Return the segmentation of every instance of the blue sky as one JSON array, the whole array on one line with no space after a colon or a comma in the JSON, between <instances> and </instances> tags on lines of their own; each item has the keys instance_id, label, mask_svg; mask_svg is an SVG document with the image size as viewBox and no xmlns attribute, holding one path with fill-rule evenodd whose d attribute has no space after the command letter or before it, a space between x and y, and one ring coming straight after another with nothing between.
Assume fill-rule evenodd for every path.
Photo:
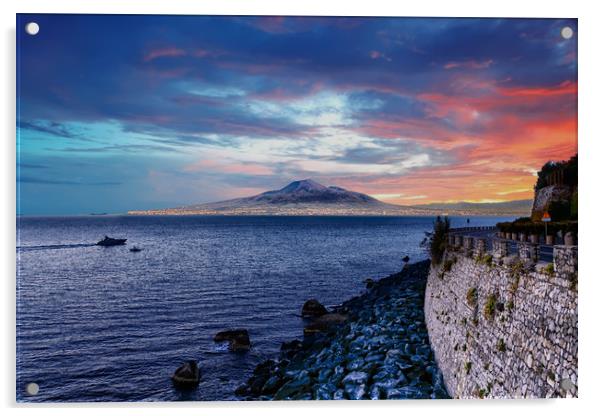
<instances>
[{"instance_id":1,"label":"blue sky","mask_svg":"<svg viewBox=\"0 0 602 416\"><path fill-rule=\"evenodd\" d=\"M534 172L548 159L566 159L576 152L577 21L569 19L479 19L256 17L64 15L18 15L18 193L20 214L72 214L169 207L241 197L281 187L293 180L306 178L371 194L391 203L408 204L459 200L490 201L530 198ZM22 27L31 20L40 24L39 35L26 35ZM564 26L574 30L571 39L561 37Z\"/></svg>"}]
</instances>

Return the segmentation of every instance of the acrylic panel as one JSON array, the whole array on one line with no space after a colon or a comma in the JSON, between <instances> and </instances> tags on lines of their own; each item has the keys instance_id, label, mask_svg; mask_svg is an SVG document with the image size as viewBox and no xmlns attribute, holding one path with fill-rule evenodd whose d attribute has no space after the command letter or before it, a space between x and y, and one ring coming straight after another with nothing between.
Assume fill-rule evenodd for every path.
<instances>
[{"instance_id":1,"label":"acrylic panel","mask_svg":"<svg viewBox=\"0 0 602 416\"><path fill-rule=\"evenodd\" d=\"M577 189L577 19L567 19L21 14L17 16L17 300L16 393L18 402L305 400L496 398L577 397L578 194Z\"/></svg>"}]
</instances>

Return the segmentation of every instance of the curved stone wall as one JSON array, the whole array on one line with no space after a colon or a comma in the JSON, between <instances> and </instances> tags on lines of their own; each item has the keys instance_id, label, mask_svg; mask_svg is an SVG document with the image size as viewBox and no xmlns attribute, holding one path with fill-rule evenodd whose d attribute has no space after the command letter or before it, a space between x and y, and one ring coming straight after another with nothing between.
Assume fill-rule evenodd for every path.
<instances>
[{"instance_id":1,"label":"curved stone wall","mask_svg":"<svg viewBox=\"0 0 602 416\"><path fill-rule=\"evenodd\" d=\"M491 255L480 253L475 257L470 250L463 248L449 249L441 266L431 266L425 296L425 317L432 348L450 395L457 398L514 398L577 397L577 294L576 247L556 246L554 250L555 263L531 265L517 257L495 258Z\"/></svg>"}]
</instances>

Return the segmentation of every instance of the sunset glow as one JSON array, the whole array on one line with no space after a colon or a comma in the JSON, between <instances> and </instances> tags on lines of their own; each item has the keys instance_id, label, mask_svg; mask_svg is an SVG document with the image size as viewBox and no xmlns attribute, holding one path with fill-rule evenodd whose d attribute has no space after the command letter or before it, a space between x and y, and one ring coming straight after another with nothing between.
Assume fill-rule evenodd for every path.
<instances>
[{"instance_id":1,"label":"sunset glow","mask_svg":"<svg viewBox=\"0 0 602 416\"><path fill-rule=\"evenodd\" d=\"M533 198L534 173L548 160L565 160L577 152L577 20L557 19L300 18L286 17L105 16L43 15L33 17L45 29L37 36L19 35L18 179L22 214L84 213L94 211L121 212L131 209L163 208L234 198L281 187L294 180L307 178L371 195L386 202L407 205L452 201L490 202ZM570 39L563 38L560 31L567 26L575 32Z\"/></svg>"}]
</instances>

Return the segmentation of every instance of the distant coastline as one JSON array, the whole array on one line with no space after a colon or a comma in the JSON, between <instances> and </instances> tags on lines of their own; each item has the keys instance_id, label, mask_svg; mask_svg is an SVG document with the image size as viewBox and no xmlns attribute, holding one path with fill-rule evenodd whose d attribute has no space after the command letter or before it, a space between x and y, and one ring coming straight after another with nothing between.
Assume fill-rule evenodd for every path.
<instances>
[{"instance_id":1,"label":"distant coastline","mask_svg":"<svg viewBox=\"0 0 602 416\"><path fill-rule=\"evenodd\" d=\"M380 213L376 212L370 212L323 210L316 212L309 210L298 210L266 212L258 212L246 211L242 212L226 211L190 211L177 208L173 209L145 210L135 210L129 211L123 215L138 216L227 216L231 217L240 216L288 216L292 217L315 216L334 217L338 216L361 217L430 217L437 216L488 217L492 216L497 217L517 217L524 216L526 212L514 212L508 211L486 212L470 211L450 210L446 211L440 210L415 209L410 212L405 211Z\"/></svg>"},{"instance_id":2,"label":"distant coastline","mask_svg":"<svg viewBox=\"0 0 602 416\"><path fill-rule=\"evenodd\" d=\"M292 182L281 189L269 191L253 196L211 203L207 203L173 208L127 211L131 215L216 215L239 216L259 215L280 216L428 216L447 215L470 216L525 216L530 214L532 200L485 203L473 203L465 202L432 204L408 206L386 203L368 195L335 186L325 186L309 179Z\"/></svg>"}]
</instances>

